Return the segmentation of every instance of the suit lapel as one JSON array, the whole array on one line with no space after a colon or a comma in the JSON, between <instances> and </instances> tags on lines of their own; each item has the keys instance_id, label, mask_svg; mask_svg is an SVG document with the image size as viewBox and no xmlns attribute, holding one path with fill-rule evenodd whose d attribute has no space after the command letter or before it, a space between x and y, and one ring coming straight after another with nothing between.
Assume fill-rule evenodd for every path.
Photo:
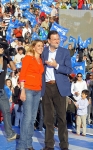
<instances>
[{"instance_id":1,"label":"suit lapel","mask_svg":"<svg viewBox=\"0 0 93 150\"><path fill-rule=\"evenodd\" d=\"M44 53L44 61L48 60L49 51L49 47L47 47Z\"/></svg>"},{"instance_id":2,"label":"suit lapel","mask_svg":"<svg viewBox=\"0 0 93 150\"><path fill-rule=\"evenodd\" d=\"M55 59L57 62L60 60L60 56L62 55L62 51L61 51L60 47L58 47Z\"/></svg>"}]
</instances>

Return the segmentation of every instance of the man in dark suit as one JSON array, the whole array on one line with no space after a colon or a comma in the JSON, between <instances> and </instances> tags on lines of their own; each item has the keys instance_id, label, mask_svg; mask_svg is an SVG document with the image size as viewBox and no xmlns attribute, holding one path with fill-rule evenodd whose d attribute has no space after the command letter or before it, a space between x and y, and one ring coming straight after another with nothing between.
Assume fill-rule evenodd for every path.
<instances>
[{"instance_id":1,"label":"man in dark suit","mask_svg":"<svg viewBox=\"0 0 93 150\"><path fill-rule=\"evenodd\" d=\"M68 76L72 71L71 64L71 60L69 50L63 48L59 46L60 40L60 39L59 35L57 31L50 31L48 35L48 39L49 47L45 47L42 55L42 59L44 64L45 70L43 77L42 94L42 99L44 118L44 123L46 127L45 134L45 148L42 149L45 150L54 150L54 109L55 109L57 114L58 120L58 134L60 142L60 146L61 150L68 150L68 135L66 121L66 96L69 95L70 95L70 83L68 77Z\"/></svg>"}]
</instances>

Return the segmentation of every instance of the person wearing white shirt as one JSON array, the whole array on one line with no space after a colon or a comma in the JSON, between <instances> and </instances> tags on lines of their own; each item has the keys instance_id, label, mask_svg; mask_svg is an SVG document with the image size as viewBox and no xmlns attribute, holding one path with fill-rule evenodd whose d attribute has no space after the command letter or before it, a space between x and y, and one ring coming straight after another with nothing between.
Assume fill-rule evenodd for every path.
<instances>
[{"instance_id":1,"label":"person wearing white shirt","mask_svg":"<svg viewBox=\"0 0 93 150\"><path fill-rule=\"evenodd\" d=\"M80 128L82 122L83 131L82 134L84 137L86 134L86 123L87 111L87 107L90 103L90 101L88 101L89 93L89 91L87 90L83 90L81 94L81 98L77 101L79 102L74 102L74 103L77 108L77 120L76 123L77 127L76 131L77 129L77 134L80 135Z\"/></svg>"},{"instance_id":2,"label":"person wearing white shirt","mask_svg":"<svg viewBox=\"0 0 93 150\"><path fill-rule=\"evenodd\" d=\"M51 17L58 15L57 14L57 10L54 5L51 6L52 10L51 13Z\"/></svg>"},{"instance_id":3,"label":"person wearing white shirt","mask_svg":"<svg viewBox=\"0 0 93 150\"><path fill-rule=\"evenodd\" d=\"M14 15L16 17L20 17L18 16L22 17L22 10L19 9L21 8L17 8L17 9Z\"/></svg>"},{"instance_id":4,"label":"person wearing white shirt","mask_svg":"<svg viewBox=\"0 0 93 150\"><path fill-rule=\"evenodd\" d=\"M20 63L22 58L26 57L25 56L23 53L24 49L23 47L19 47L18 49L18 53L15 55L14 60L15 64Z\"/></svg>"},{"instance_id":5,"label":"person wearing white shirt","mask_svg":"<svg viewBox=\"0 0 93 150\"><path fill-rule=\"evenodd\" d=\"M86 80L85 82L82 78L82 74L80 73L77 74L77 78L76 82L72 82L71 87L71 93L72 93L75 100L78 101L81 97L82 90L88 89L87 88Z\"/></svg>"},{"instance_id":6,"label":"person wearing white shirt","mask_svg":"<svg viewBox=\"0 0 93 150\"><path fill-rule=\"evenodd\" d=\"M27 22L26 25L23 29L22 34L23 37L25 37L25 34L28 32L30 32L31 35L31 29L28 24Z\"/></svg>"}]
</instances>

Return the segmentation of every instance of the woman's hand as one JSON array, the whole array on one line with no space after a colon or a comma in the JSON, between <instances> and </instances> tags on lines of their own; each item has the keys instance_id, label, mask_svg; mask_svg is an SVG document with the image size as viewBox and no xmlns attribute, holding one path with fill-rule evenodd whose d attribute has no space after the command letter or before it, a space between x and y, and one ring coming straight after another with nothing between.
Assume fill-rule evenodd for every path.
<instances>
[{"instance_id":1,"label":"woman's hand","mask_svg":"<svg viewBox=\"0 0 93 150\"><path fill-rule=\"evenodd\" d=\"M24 87L21 91L20 97L21 101L25 101L26 99L26 95Z\"/></svg>"},{"instance_id":2,"label":"woman's hand","mask_svg":"<svg viewBox=\"0 0 93 150\"><path fill-rule=\"evenodd\" d=\"M78 92L73 93L77 96L81 95L78 93L80 92Z\"/></svg>"},{"instance_id":3,"label":"woman's hand","mask_svg":"<svg viewBox=\"0 0 93 150\"><path fill-rule=\"evenodd\" d=\"M12 97L10 97L9 102L12 103Z\"/></svg>"}]
</instances>

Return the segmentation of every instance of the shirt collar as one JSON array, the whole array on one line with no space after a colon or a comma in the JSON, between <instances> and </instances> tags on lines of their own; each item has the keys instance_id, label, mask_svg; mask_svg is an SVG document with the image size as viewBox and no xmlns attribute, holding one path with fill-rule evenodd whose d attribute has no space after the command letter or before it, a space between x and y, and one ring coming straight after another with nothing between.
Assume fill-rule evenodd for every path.
<instances>
[{"instance_id":1,"label":"shirt collar","mask_svg":"<svg viewBox=\"0 0 93 150\"><path fill-rule=\"evenodd\" d=\"M49 47L49 52L51 53L57 52L58 49L54 49L56 50L53 52L50 50L50 45Z\"/></svg>"}]
</instances>

